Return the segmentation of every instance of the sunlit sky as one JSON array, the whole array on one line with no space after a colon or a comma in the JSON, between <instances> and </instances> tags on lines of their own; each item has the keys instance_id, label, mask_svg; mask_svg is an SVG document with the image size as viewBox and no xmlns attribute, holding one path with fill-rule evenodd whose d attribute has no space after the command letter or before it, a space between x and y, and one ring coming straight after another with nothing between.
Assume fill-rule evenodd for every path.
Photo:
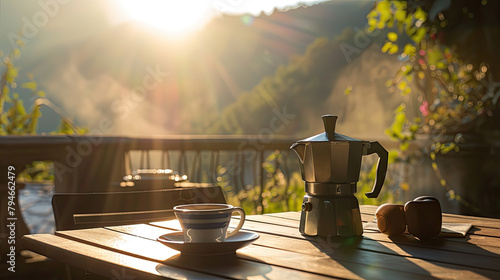
<instances>
[{"instance_id":1,"label":"sunlit sky","mask_svg":"<svg viewBox=\"0 0 500 280\"><path fill-rule=\"evenodd\" d=\"M324 0L228 0L194 0L172 1L148 0L115 0L109 2L110 6L109 12L113 22L134 21L145 24L172 34L185 34L200 28L208 21L214 17L223 14L247 14L258 15L262 13L268 14L272 13L275 8L282 9L302 3L312 4L326 1Z\"/></svg>"},{"instance_id":2,"label":"sunlit sky","mask_svg":"<svg viewBox=\"0 0 500 280\"><path fill-rule=\"evenodd\" d=\"M282 11L298 8L298 4L313 5L327 0L188 0L176 1L168 0L102 0L68 1L48 10L42 3L59 3L59 1L0 0L0 49L9 54L13 47L9 38L20 32L25 35L20 57L16 62L20 70L19 82L23 81L28 73L32 74L51 100L80 125L91 129L97 127L102 119L113 118L115 129L107 134L137 135L143 133L153 134L196 133L189 125L191 120L205 120L208 113L219 112L239 98L240 94L252 88L259 79L272 72L274 67L286 62L289 56L296 55L313 39L316 27L321 27L321 20L314 17L302 18L284 17L293 24L280 24L270 21L256 19L247 25L243 20L251 17L230 16L211 25L203 25L209 20L226 14L235 15L249 14L256 16L263 14L265 19L276 9ZM357 12L356 4L349 3L350 11L344 10L346 1L334 0L339 3L339 10L321 16L340 21L332 27L325 27L332 36L348 25L363 26L366 12ZM143 76L148 74L146 66L169 75L155 89L148 92L148 99L132 104L127 103L133 87L141 83ZM47 108L40 122L41 131L52 131L58 124L60 119ZM227 18L227 22L244 24L249 31L236 40L233 33L222 22ZM127 106L126 114L117 113L115 104ZM179 35L189 35L187 40L176 40ZM216 34L211 27L224 31ZM148 26L157 29L141 28ZM360 18L360 22L351 19Z\"/></svg>"},{"instance_id":3,"label":"sunlit sky","mask_svg":"<svg viewBox=\"0 0 500 280\"><path fill-rule=\"evenodd\" d=\"M166 35L189 35L205 26L206 22L215 17L225 14L250 14L256 16L262 13L270 15L275 9L283 10L296 8L300 4L312 5L329 0L184 0L180 1L166 0L103 0L67 1L53 7L48 4L53 3L59 3L58 1L6 0L0 0L0 49L7 51L11 48L11 44L7 38L7 34L21 32L27 23L34 25L33 17L37 15L44 16L43 12L48 8L50 12L46 18L41 17L36 20L48 21L37 28L27 28L29 33L35 31L36 35L30 42L36 42L38 52L42 47L52 48L65 43L78 41L85 37L98 32L112 25L119 25L129 22L134 22L164 31ZM42 7L44 3L50 7ZM61 36L60 31L66 34ZM44 33L46 36L37 36ZM50 36L50 40L44 40Z\"/></svg>"}]
</instances>

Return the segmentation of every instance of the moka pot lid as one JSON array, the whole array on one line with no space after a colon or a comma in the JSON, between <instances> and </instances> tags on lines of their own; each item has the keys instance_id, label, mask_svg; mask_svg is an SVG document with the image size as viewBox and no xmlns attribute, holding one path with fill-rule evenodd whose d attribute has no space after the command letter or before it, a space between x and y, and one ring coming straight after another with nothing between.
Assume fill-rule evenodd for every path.
<instances>
[{"instance_id":1,"label":"moka pot lid","mask_svg":"<svg viewBox=\"0 0 500 280\"><path fill-rule=\"evenodd\" d=\"M333 115L323 115L322 117L324 125L325 132L312 136L302 140L297 141L297 143L321 142L341 141L346 142L344 141L353 142L362 142L364 141L347 136L335 132L336 122L338 117Z\"/></svg>"}]
</instances>

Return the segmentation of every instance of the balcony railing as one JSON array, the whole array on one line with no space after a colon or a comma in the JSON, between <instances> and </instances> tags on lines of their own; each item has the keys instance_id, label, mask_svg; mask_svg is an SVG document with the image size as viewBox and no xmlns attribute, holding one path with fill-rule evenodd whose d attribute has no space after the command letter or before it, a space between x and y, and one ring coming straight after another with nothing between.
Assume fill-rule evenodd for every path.
<instances>
[{"instance_id":1,"label":"balcony railing","mask_svg":"<svg viewBox=\"0 0 500 280\"><path fill-rule=\"evenodd\" d=\"M58 136L51 135L45 136L0 136L0 169L6 174L9 167L13 167L17 176L30 164L35 161L47 161L52 162L55 192L101 192L134 190L134 187L123 187L120 183L125 175L130 174L134 170L142 168L167 168L188 176L189 182L217 184L224 190L229 203L244 206L250 213L265 213L271 200L280 205L280 211L297 210L301 205L293 202L297 199L296 189L304 189L298 173L299 166L295 158L289 156L290 152L289 148L295 140L283 137L264 138L256 136L241 137L229 136L189 136L150 138L113 137L94 135L76 136L72 135ZM18 201L22 185L17 184L14 199L17 223L16 236L20 237L29 232L24 223ZM7 205L9 200L8 189L9 178L0 175L1 205ZM9 215L6 206L0 209L1 220L6 222ZM1 239L7 238L9 234L2 225ZM30 213L24 209L24 214ZM47 204L46 198L43 203Z\"/></svg>"},{"instance_id":2,"label":"balcony railing","mask_svg":"<svg viewBox=\"0 0 500 280\"><path fill-rule=\"evenodd\" d=\"M128 190L119 185L125 175L130 174L134 170L142 168L168 168L188 176L188 181L217 184L222 186L230 198L237 197L240 203L248 198L240 192L252 189L258 190L252 197L258 196L255 207L257 213L263 213L265 209L266 186L272 189L277 184L283 185L286 194L290 193L288 189L292 174L298 173L298 164L295 157L289 158L289 147L296 140L284 137L271 137L265 138L257 136L188 136L153 138L109 137L91 135L77 136L70 135L66 136L5 136L0 138L0 166L4 171L9 166L14 166L18 175L32 161L53 161L55 192L99 192ZM277 193L271 191L270 196Z\"/></svg>"},{"instance_id":3,"label":"balcony railing","mask_svg":"<svg viewBox=\"0 0 500 280\"><path fill-rule=\"evenodd\" d=\"M288 137L274 136L184 136L149 138L120 137L96 135L75 135L45 136L0 136L0 170L7 170L7 166L14 166L18 175L32 161L53 161L55 192L101 192L134 190L134 188L124 188L119 186L124 176L139 168L168 168L188 177L190 182L218 184L224 189L229 200L238 204L248 203L254 213L264 213L269 206L265 204L270 201L279 201L283 204L279 211L297 210L297 205L292 205L290 198L301 198L303 190L303 184L300 179L298 159L294 156L290 156L290 147L297 139ZM364 170L369 170L376 159L363 159ZM7 186L6 176L0 177L0 186ZM390 169L399 168L391 165Z\"/></svg>"},{"instance_id":4,"label":"balcony railing","mask_svg":"<svg viewBox=\"0 0 500 280\"><path fill-rule=\"evenodd\" d=\"M289 148L298 139L278 136L269 137L253 136L185 136L150 138L119 137L94 135L82 135L45 136L0 136L0 170L6 170L10 166L14 167L17 175L34 161L49 161L53 163L53 172L55 192L101 192L134 190L134 187L125 187L121 183L124 176L142 168L168 168L188 177L189 182L217 184L222 187L229 203L244 207L248 213L259 214L269 212L290 211L299 210L304 192L303 183L300 176L298 159ZM6 204L7 176L0 176L0 187L2 191L2 206ZM368 173L375 159L363 159L364 172ZM2 217L6 217L5 209L1 209ZM361 176L361 180L365 180L366 176Z\"/></svg>"}]
</instances>

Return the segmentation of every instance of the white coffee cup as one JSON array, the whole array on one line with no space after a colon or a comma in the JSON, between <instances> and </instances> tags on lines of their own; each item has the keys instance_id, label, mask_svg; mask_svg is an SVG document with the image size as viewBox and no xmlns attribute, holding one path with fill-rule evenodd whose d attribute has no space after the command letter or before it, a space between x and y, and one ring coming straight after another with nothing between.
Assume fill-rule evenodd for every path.
<instances>
[{"instance_id":1,"label":"white coffee cup","mask_svg":"<svg viewBox=\"0 0 500 280\"><path fill-rule=\"evenodd\" d=\"M189 243L216 242L224 242L226 238L235 235L241 228L245 220L245 213L242 208L226 204L205 203L203 204L190 204L175 206L174 208L174 212L181 225L184 237L184 242ZM229 223L233 212L239 212L241 217L238 225L233 231L228 232Z\"/></svg>"}]
</instances>

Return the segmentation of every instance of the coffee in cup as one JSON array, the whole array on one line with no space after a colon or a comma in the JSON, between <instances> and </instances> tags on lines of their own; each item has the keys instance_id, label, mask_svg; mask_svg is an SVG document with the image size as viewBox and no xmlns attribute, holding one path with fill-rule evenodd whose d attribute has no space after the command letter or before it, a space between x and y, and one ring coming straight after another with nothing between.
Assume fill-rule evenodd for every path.
<instances>
[{"instance_id":1,"label":"coffee in cup","mask_svg":"<svg viewBox=\"0 0 500 280\"><path fill-rule=\"evenodd\" d=\"M242 208L226 204L205 203L201 204L188 204L176 206L174 208L174 212L181 225L184 237L184 242L189 243L216 242L224 242L226 238L235 235L241 228L245 220L245 214ZM238 226L233 230L228 232L229 223L233 212L239 212L241 217Z\"/></svg>"}]
</instances>

